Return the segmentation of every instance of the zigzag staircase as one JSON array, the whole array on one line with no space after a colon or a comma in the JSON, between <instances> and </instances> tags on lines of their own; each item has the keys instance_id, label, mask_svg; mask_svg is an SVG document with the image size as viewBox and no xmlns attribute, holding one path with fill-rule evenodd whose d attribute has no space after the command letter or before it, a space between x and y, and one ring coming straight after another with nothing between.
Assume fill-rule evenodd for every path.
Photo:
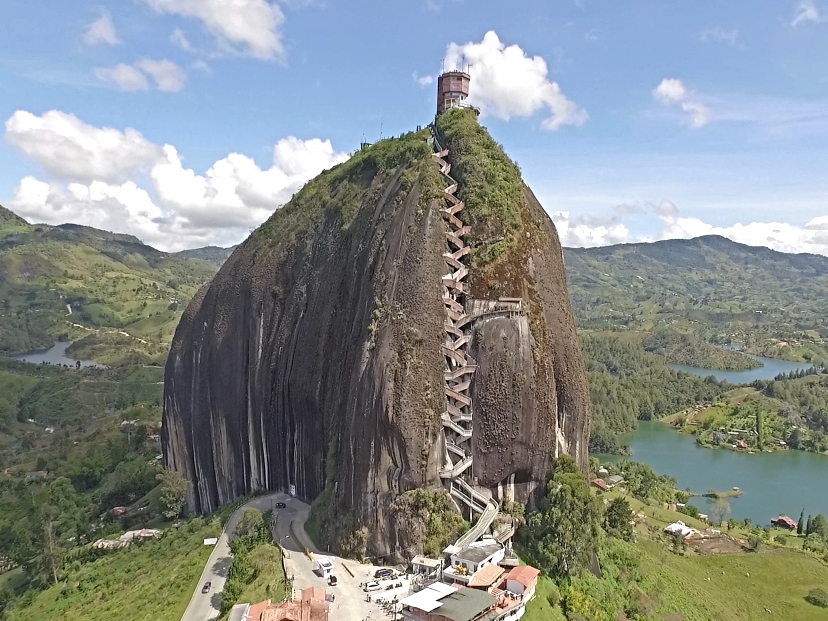
<instances>
[{"instance_id":1,"label":"zigzag staircase","mask_svg":"<svg viewBox=\"0 0 828 621\"><path fill-rule=\"evenodd\" d=\"M444 388L446 399L446 410L441 417L446 448L445 463L439 475L449 481L449 491L454 498L469 507L471 512L481 514L474 527L457 542L457 547L465 547L487 531L498 512L500 506L494 499L479 492L463 478L473 463L471 442L473 411L470 389L477 366L470 363L466 355L466 347L471 338L470 327L473 317L467 313L464 303L467 290L468 265L470 250L463 239L471 229L459 218L466 204L455 196L459 184L450 176L451 166L446 159L450 151L441 145L436 127L432 125L433 160L438 164L447 186L443 191L444 206L439 211L450 227L446 234L447 250L443 256L450 272L441 277L446 315L444 326L446 338L442 349L445 357Z\"/></svg>"}]
</instances>

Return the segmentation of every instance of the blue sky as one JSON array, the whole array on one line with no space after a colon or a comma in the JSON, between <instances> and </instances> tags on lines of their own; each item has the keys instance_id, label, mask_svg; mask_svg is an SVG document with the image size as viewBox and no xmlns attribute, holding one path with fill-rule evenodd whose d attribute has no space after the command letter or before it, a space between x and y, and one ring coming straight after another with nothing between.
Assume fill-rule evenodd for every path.
<instances>
[{"instance_id":1,"label":"blue sky","mask_svg":"<svg viewBox=\"0 0 828 621\"><path fill-rule=\"evenodd\" d=\"M0 45L0 120L5 122L5 140L0 143L0 202L33 221L76 222L132 233L163 250L239 242L310 177L347 156L362 140L397 134L430 121L434 111L434 79L445 57L450 65L462 58L472 62L472 97L483 110L482 121L519 166L555 222L566 245L588 245L721 233L739 241L790 251L828 252L828 0L696 2L586 0L487 2L468 0L281 0L138 0L92 3L67 0L61 3L0 3L0 21L6 25Z\"/></svg>"}]
</instances>

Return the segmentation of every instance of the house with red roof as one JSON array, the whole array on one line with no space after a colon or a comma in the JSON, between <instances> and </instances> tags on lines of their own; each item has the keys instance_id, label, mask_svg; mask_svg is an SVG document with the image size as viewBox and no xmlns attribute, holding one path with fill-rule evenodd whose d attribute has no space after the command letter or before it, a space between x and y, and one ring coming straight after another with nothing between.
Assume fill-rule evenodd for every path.
<instances>
[{"instance_id":1,"label":"house with red roof","mask_svg":"<svg viewBox=\"0 0 828 621\"><path fill-rule=\"evenodd\" d=\"M770 521L772 525L777 527L784 528L791 530L796 530L798 525L796 521L789 517L785 515L780 515L779 517Z\"/></svg>"}]
</instances>

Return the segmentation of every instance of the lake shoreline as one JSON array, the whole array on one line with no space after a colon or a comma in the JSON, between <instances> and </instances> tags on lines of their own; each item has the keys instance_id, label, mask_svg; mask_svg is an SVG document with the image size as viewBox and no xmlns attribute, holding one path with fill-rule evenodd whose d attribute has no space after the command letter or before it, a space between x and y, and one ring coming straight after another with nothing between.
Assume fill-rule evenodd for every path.
<instances>
[{"instance_id":1,"label":"lake shoreline","mask_svg":"<svg viewBox=\"0 0 828 621\"><path fill-rule=\"evenodd\" d=\"M640 421L638 430L621 437L631 449L633 457L621 456L595 455L602 463L615 463L627 459L649 464L657 474L666 474L676 479L678 489L705 490L729 490L738 486L741 495L728 498L734 519L751 518L755 523L764 524L781 514L798 514L804 508L807 513L828 513L828 497L814 492L824 488L824 480L828 472L828 460L823 459L827 455L795 450L756 453L749 459L744 458L745 451L708 451L690 436L659 420L651 421ZM705 504L713 505L714 499L701 496Z\"/></svg>"}]
</instances>

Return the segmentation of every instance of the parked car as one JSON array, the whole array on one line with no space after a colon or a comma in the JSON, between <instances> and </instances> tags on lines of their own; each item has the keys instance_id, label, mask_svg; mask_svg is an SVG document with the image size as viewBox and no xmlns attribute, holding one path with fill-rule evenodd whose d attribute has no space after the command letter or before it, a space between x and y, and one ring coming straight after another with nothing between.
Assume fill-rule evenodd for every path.
<instances>
[{"instance_id":1,"label":"parked car","mask_svg":"<svg viewBox=\"0 0 828 621\"><path fill-rule=\"evenodd\" d=\"M202 593L208 593L210 590L212 585L210 581L206 581L202 588Z\"/></svg>"},{"instance_id":2,"label":"parked car","mask_svg":"<svg viewBox=\"0 0 828 621\"><path fill-rule=\"evenodd\" d=\"M275 508L286 508L286 504L283 502L276 502L274 505Z\"/></svg>"},{"instance_id":3,"label":"parked car","mask_svg":"<svg viewBox=\"0 0 828 621\"><path fill-rule=\"evenodd\" d=\"M363 591L368 592L372 592L382 590L382 587L375 581L373 581L368 583L363 587Z\"/></svg>"},{"instance_id":4,"label":"parked car","mask_svg":"<svg viewBox=\"0 0 828 621\"><path fill-rule=\"evenodd\" d=\"M389 568L382 568L375 571L374 578L377 579L390 578L395 574L394 570Z\"/></svg>"},{"instance_id":5,"label":"parked car","mask_svg":"<svg viewBox=\"0 0 828 621\"><path fill-rule=\"evenodd\" d=\"M336 586L338 581L336 576L334 575L330 575L328 579L328 584L331 586Z\"/></svg>"}]
</instances>

